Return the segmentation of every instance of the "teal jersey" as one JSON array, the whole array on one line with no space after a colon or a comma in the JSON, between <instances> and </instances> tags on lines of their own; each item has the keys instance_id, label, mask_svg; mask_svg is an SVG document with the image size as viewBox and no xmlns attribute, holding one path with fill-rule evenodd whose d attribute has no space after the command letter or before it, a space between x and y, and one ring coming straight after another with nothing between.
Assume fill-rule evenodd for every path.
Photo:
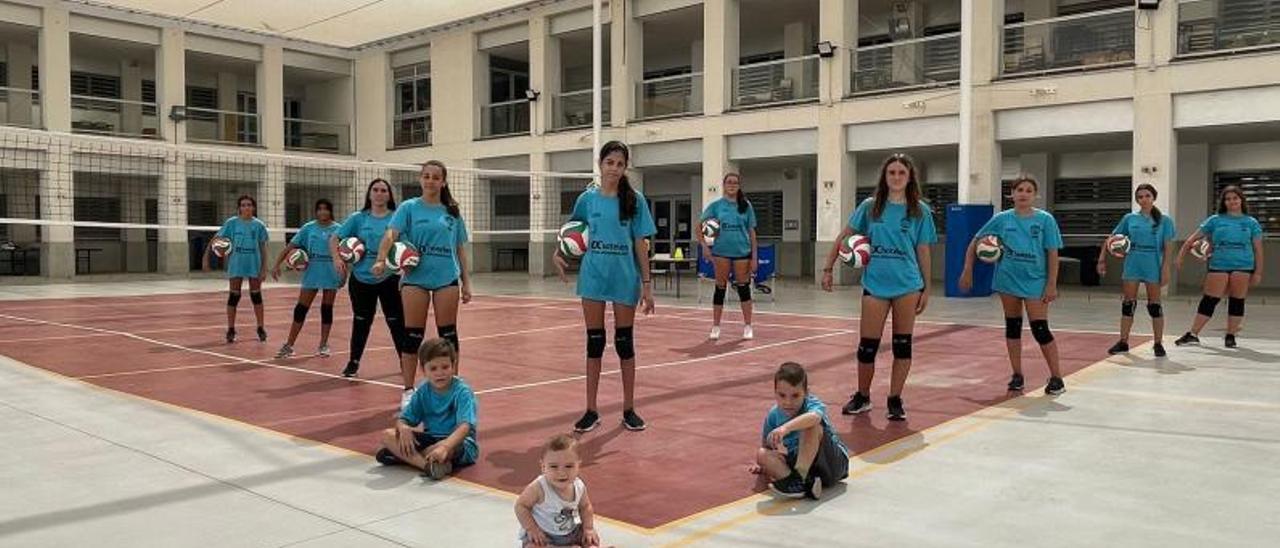
<instances>
[{"instance_id":1,"label":"teal jersey","mask_svg":"<svg viewBox=\"0 0 1280 548\"><path fill-rule=\"evenodd\" d=\"M767 446L767 439L770 432L797 416L810 412L816 413L820 418L824 434L831 438L835 446L847 455L848 450L842 439L831 423L827 413L825 404L812 394L808 394L799 411L794 416L790 416L775 404L768 413L763 424L761 443L762 447ZM798 453L800 432L791 432L782 438L788 453L793 455Z\"/></svg>"},{"instance_id":2,"label":"teal jersey","mask_svg":"<svg viewBox=\"0 0 1280 548\"><path fill-rule=\"evenodd\" d=\"M1259 222L1253 217L1246 215L1216 214L1211 216L1200 225L1199 230L1212 244L1212 254L1207 267L1211 270L1256 270L1253 242L1261 239L1262 228Z\"/></svg>"},{"instance_id":3,"label":"teal jersey","mask_svg":"<svg viewBox=\"0 0 1280 548\"><path fill-rule=\"evenodd\" d=\"M389 225L400 233L400 240L413 244L421 254L420 263L403 275L403 283L433 290L444 287L461 277L461 268L457 254L460 247L468 241L468 231L462 219L449 214L445 205L425 203L419 198L413 198L402 203L396 210Z\"/></svg>"},{"instance_id":4,"label":"teal jersey","mask_svg":"<svg viewBox=\"0 0 1280 548\"><path fill-rule=\"evenodd\" d=\"M378 217L367 211L357 211L349 216L342 224L337 233L339 241L353 236L357 238L365 245L366 252L363 258L352 266L352 274L356 279L365 284L373 285L381 282L392 274L386 271L382 277L375 276L371 270L376 260L378 248L393 217L395 211L388 211L383 217Z\"/></svg>"},{"instance_id":5,"label":"teal jersey","mask_svg":"<svg viewBox=\"0 0 1280 548\"><path fill-rule=\"evenodd\" d=\"M323 227L318 221L313 220L303 225L290 241L291 245L303 249L308 254L309 263L302 276L301 285L302 289L337 289L341 284L341 278L335 268L329 246L331 238L341 226L335 222Z\"/></svg>"},{"instance_id":6,"label":"teal jersey","mask_svg":"<svg viewBox=\"0 0 1280 548\"><path fill-rule=\"evenodd\" d=\"M711 248L712 256L735 258L748 257L752 254L750 231L756 229L757 221L753 206L748 203L745 212L739 212L737 202L724 198L720 198L709 205L702 214L701 221L705 222L710 219L716 219L720 225L720 231Z\"/></svg>"},{"instance_id":7,"label":"teal jersey","mask_svg":"<svg viewBox=\"0 0 1280 548\"><path fill-rule=\"evenodd\" d=\"M871 260L863 270L862 285L874 298L891 299L922 290L925 285L917 254L917 246L937 243L937 234L930 208L923 202L919 203L920 210L915 217L908 215L906 204L887 202L879 219L871 218L875 198L866 198L848 219L848 227L856 233L865 235L870 238Z\"/></svg>"},{"instance_id":8,"label":"teal jersey","mask_svg":"<svg viewBox=\"0 0 1280 548\"><path fill-rule=\"evenodd\" d=\"M1165 245L1175 237L1174 221L1168 216L1162 215L1159 225L1153 222L1152 218L1139 212L1132 212L1125 215L1114 229L1112 234L1128 236L1131 244L1130 250L1124 259L1123 280L1159 283L1164 263Z\"/></svg>"},{"instance_id":9,"label":"teal jersey","mask_svg":"<svg viewBox=\"0 0 1280 548\"><path fill-rule=\"evenodd\" d=\"M639 302L641 281L635 254L635 240L653 236L656 230L648 204L643 195L636 191L636 211L629 220L621 220L618 196L604 196L597 186L580 193L570 218L588 224L588 249L583 258L577 282L577 294L584 299L617 303L633 307Z\"/></svg>"},{"instance_id":10,"label":"teal jersey","mask_svg":"<svg viewBox=\"0 0 1280 548\"><path fill-rule=\"evenodd\" d=\"M979 230L977 237L993 234L999 237L1002 243L1003 256L996 266L993 287L996 292L1029 299L1043 297L1047 282L1047 251L1061 249L1064 245L1059 228L1053 216L1047 212L1036 208L1026 217L1019 216L1014 209L999 212Z\"/></svg>"},{"instance_id":11,"label":"teal jersey","mask_svg":"<svg viewBox=\"0 0 1280 548\"><path fill-rule=\"evenodd\" d=\"M248 220L242 220L237 215L227 219L218 231L217 235L228 239L232 242L231 251L227 264L227 277L232 278L259 278L263 277L261 243L268 240L268 232L265 223L255 217Z\"/></svg>"}]
</instances>

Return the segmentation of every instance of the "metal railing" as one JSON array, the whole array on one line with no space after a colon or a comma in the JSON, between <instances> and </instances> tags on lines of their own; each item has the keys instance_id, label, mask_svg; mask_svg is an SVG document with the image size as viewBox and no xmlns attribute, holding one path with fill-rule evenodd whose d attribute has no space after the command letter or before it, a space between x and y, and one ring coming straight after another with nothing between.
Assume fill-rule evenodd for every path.
<instances>
[{"instance_id":1,"label":"metal railing","mask_svg":"<svg viewBox=\"0 0 1280 548\"><path fill-rule=\"evenodd\" d=\"M960 32L932 36L910 39L856 48L854 54L851 89L853 93L871 92L893 89L922 87L951 84L960 81Z\"/></svg>"},{"instance_id":2,"label":"metal railing","mask_svg":"<svg viewBox=\"0 0 1280 548\"><path fill-rule=\"evenodd\" d=\"M228 144L238 144L255 145L260 144L260 116L256 113L252 113L193 107L187 107L188 118L186 124L188 141Z\"/></svg>"},{"instance_id":3,"label":"metal railing","mask_svg":"<svg viewBox=\"0 0 1280 548\"><path fill-rule=\"evenodd\" d=\"M431 144L432 130L431 126L432 120L430 110L395 115L394 128L393 146L398 147L425 146Z\"/></svg>"},{"instance_id":4,"label":"metal railing","mask_svg":"<svg viewBox=\"0 0 1280 548\"><path fill-rule=\"evenodd\" d=\"M525 99L481 105L481 137L489 137L508 136L528 134L530 130L530 103Z\"/></svg>"},{"instance_id":5,"label":"metal railing","mask_svg":"<svg viewBox=\"0 0 1280 548\"><path fill-rule=\"evenodd\" d=\"M702 113L703 73L694 73L650 79L636 83L635 118L640 119Z\"/></svg>"},{"instance_id":6,"label":"metal railing","mask_svg":"<svg viewBox=\"0 0 1280 548\"><path fill-rule=\"evenodd\" d=\"M741 107L798 102L812 100L818 98L819 58L817 54L748 64L731 68L732 96L732 107Z\"/></svg>"},{"instance_id":7,"label":"metal railing","mask_svg":"<svg viewBox=\"0 0 1280 548\"><path fill-rule=\"evenodd\" d=\"M151 138L160 138L160 120L156 114L158 109L157 103L121 99L76 95L71 95L72 131L78 133L89 133L120 136Z\"/></svg>"},{"instance_id":8,"label":"metal railing","mask_svg":"<svg viewBox=\"0 0 1280 548\"><path fill-rule=\"evenodd\" d=\"M591 89L560 93L552 98L553 119L552 124L553 129L565 129L591 126L593 122L593 95ZM608 125L611 119L611 90L609 86L601 87L602 115L602 125Z\"/></svg>"},{"instance_id":9,"label":"metal railing","mask_svg":"<svg viewBox=\"0 0 1280 548\"><path fill-rule=\"evenodd\" d=\"M284 118L285 149L290 150L350 154L350 127L347 123L312 120L297 118Z\"/></svg>"},{"instance_id":10,"label":"metal railing","mask_svg":"<svg viewBox=\"0 0 1280 548\"><path fill-rule=\"evenodd\" d=\"M1178 6L1178 55L1189 55L1243 51L1280 46L1280 3L1239 2L1228 0L1183 0Z\"/></svg>"},{"instance_id":11,"label":"metal railing","mask_svg":"<svg viewBox=\"0 0 1280 548\"><path fill-rule=\"evenodd\" d=\"M37 128L42 126L42 118L39 92L35 90L0 86L0 125L6 125Z\"/></svg>"},{"instance_id":12,"label":"metal railing","mask_svg":"<svg viewBox=\"0 0 1280 548\"><path fill-rule=\"evenodd\" d=\"M1094 68L1132 63L1134 57L1135 7L1129 6L1023 23L1005 24L1003 31L1002 75L1043 72L1066 69Z\"/></svg>"}]
</instances>

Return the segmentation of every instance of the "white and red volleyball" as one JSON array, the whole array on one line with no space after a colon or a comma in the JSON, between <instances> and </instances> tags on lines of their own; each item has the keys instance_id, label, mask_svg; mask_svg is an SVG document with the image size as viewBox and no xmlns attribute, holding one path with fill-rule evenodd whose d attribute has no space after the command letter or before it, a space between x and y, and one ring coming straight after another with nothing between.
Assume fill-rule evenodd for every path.
<instances>
[{"instance_id":1,"label":"white and red volleyball","mask_svg":"<svg viewBox=\"0 0 1280 548\"><path fill-rule=\"evenodd\" d=\"M344 239L339 242L338 249L338 255L341 260L348 263L356 263L363 259L366 252L366 248L364 243L356 237L352 236Z\"/></svg>"},{"instance_id":2,"label":"white and red volleyball","mask_svg":"<svg viewBox=\"0 0 1280 548\"><path fill-rule=\"evenodd\" d=\"M570 221L562 226L558 234L559 249L562 255L568 257L580 257L585 254L588 248L589 239L588 228L585 223L578 221Z\"/></svg>"},{"instance_id":3,"label":"white and red volleyball","mask_svg":"<svg viewBox=\"0 0 1280 548\"><path fill-rule=\"evenodd\" d=\"M976 254L979 259L986 263L997 263L1001 258L1003 253L1002 244L998 236L992 234L988 234L979 239L976 245Z\"/></svg>"},{"instance_id":4,"label":"white and red volleyball","mask_svg":"<svg viewBox=\"0 0 1280 548\"><path fill-rule=\"evenodd\" d=\"M211 250L214 256L220 258L224 258L229 255L232 249L232 243L230 239L220 236L212 238L211 245Z\"/></svg>"},{"instance_id":5,"label":"white and red volleyball","mask_svg":"<svg viewBox=\"0 0 1280 548\"><path fill-rule=\"evenodd\" d=\"M842 240L839 245L837 252L839 259L843 262L855 268L863 268L869 263L871 256L870 238L864 235L857 234L853 234Z\"/></svg>"},{"instance_id":6,"label":"white and red volleyball","mask_svg":"<svg viewBox=\"0 0 1280 548\"><path fill-rule=\"evenodd\" d=\"M412 244L405 242L396 242L392 247L386 260L386 267L391 270L397 273L403 273L417 266L420 261L420 253Z\"/></svg>"},{"instance_id":7,"label":"white and red volleyball","mask_svg":"<svg viewBox=\"0 0 1280 548\"><path fill-rule=\"evenodd\" d=\"M290 270L301 271L306 269L309 263L309 256L306 251L300 248L294 248L286 255L285 262L286 265Z\"/></svg>"},{"instance_id":8,"label":"white and red volleyball","mask_svg":"<svg viewBox=\"0 0 1280 548\"><path fill-rule=\"evenodd\" d=\"M1129 253L1132 244L1129 238L1124 235L1115 235L1107 242L1107 251L1113 256L1119 258L1123 258Z\"/></svg>"}]
</instances>

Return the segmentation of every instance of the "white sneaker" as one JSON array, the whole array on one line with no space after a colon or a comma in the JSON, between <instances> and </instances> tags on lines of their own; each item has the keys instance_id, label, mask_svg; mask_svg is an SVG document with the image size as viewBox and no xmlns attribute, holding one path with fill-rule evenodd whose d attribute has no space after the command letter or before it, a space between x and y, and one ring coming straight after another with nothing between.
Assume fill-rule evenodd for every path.
<instances>
[{"instance_id":1,"label":"white sneaker","mask_svg":"<svg viewBox=\"0 0 1280 548\"><path fill-rule=\"evenodd\" d=\"M292 346L286 343L280 349L274 357L278 359L286 358L290 357L294 355L294 350Z\"/></svg>"},{"instance_id":2,"label":"white sneaker","mask_svg":"<svg viewBox=\"0 0 1280 548\"><path fill-rule=\"evenodd\" d=\"M320 345L318 349L317 354L321 357L329 357L331 354L331 348L327 345Z\"/></svg>"},{"instance_id":3,"label":"white sneaker","mask_svg":"<svg viewBox=\"0 0 1280 548\"><path fill-rule=\"evenodd\" d=\"M400 407L401 411L405 410L410 402L414 394L415 390L413 389L407 389L402 391L402 397Z\"/></svg>"},{"instance_id":4,"label":"white sneaker","mask_svg":"<svg viewBox=\"0 0 1280 548\"><path fill-rule=\"evenodd\" d=\"M749 323L744 328L742 338L745 340L750 340L754 338L754 335L752 327Z\"/></svg>"},{"instance_id":5,"label":"white sneaker","mask_svg":"<svg viewBox=\"0 0 1280 548\"><path fill-rule=\"evenodd\" d=\"M710 331L709 338L711 340L718 340L720 337L720 326L713 326Z\"/></svg>"}]
</instances>

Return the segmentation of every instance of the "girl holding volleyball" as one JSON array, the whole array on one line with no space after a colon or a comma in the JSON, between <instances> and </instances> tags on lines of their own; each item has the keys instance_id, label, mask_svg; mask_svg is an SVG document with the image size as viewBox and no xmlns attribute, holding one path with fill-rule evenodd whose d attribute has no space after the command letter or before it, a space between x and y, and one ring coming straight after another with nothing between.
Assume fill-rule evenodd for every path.
<instances>
[{"instance_id":1,"label":"girl holding volleyball","mask_svg":"<svg viewBox=\"0 0 1280 548\"><path fill-rule=\"evenodd\" d=\"M373 275L373 267L377 253L366 253L350 267L343 261L334 262L339 274L344 277L351 271L348 287L353 315L353 320L350 344L350 358L342 373L346 377L353 377L357 373L378 306L381 301L384 318L397 350L405 345L403 305L400 294L400 276L393 274ZM354 237L367 246L376 242L380 245L389 225L396 206L391 185L386 180L379 178L373 180L367 187L364 205L361 210L353 213L345 220L330 242L332 253L336 256L340 241Z\"/></svg>"},{"instance_id":2,"label":"girl holding volleyball","mask_svg":"<svg viewBox=\"0 0 1280 548\"><path fill-rule=\"evenodd\" d=\"M317 355L324 357L331 355L328 340L333 321L333 305L337 290L343 281L333 263L329 242L339 226L334 222L333 205L329 200L323 198L316 201L314 208L315 219L304 224L279 255L271 271L273 280L278 280L281 264L290 253L297 249L303 250L310 259L303 273L298 299L293 312L293 320L287 341L276 354L276 358L287 358L294 354L293 346L302 328L311 305L318 292L323 292L321 307L321 335Z\"/></svg>"},{"instance_id":3,"label":"girl holding volleyball","mask_svg":"<svg viewBox=\"0 0 1280 548\"><path fill-rule=\"evenodd\" d=\"M1025 385L1021 365L1022 314L1025 307L1033 336L1039 345L1051 374L1045 389L1046 394L1056 395L1066 391L1060 370L1058 350L1048 323L1049 305L1058 297L1056 288L1059 265L1059 251L1064 245L1056 220L1051 214L1032 205L1038 191L1038 183L1032 176L1023 174L1013 181L1012 192L1014 208L998 213L980 229L966 251L964 269L958 284L961 291L968 291L972 286L973 263L979 240L988 235L996 236L1000 241L1001 257L995 268L994 289L1000 296L1005 318L1006 344L1013 373L1007 387L1011 391L1021 391Z\"/></svg>"},{"instance_id":4,"label":"girl holding volleyball","mask_svg":"<svg viewBox=\"0 0 1280 548\"><path fill-rule=\"evenodd\" d=\"M740 175L736 173L727 173L722 180L723 196L710 204L704 211L701 218L704 228L697 233L704 257L709 257L715 268L715 289L713 295L713 325L708 338L716 341L720 335L720 327L729 275L733 274L744 320L743 339L753 339L752 318L751 283L758 266L756 227L757 223L754 209L742 193ZM707 242L705 226L712 220L719 224L719 233L712 243Z\"/></svg>"},{"instance_id":5,"label":"girl holding volleyball","mask_svg":"<svg viewBox=\"0 0 1280 548\"><path fill-rule=\"evenodd\" d=\"M1236 337L1244 318L1245 301L1249 288L1261 283L1263 272L1262 228L1258 220L1248 214L1246 198L1239 187L1232 185L1224 188L1219 195L1217 213L1205 220L1180 249L1176 266L1180 269L1186 253L1203 240L1208 240L1208 270L1203 282L1203 294L1191 330L1175 341L1175 345L1199 344L1198 334L1209 321L1224 294L1228 295L1228 319L1224 347L1233 348L1237 347Z\"/></svg>"},{"instance_id":6,"label":"girl holding volleyball","mask_svg":"<svg viewBox=\"0 0 1280 548\"><path fill-rule=\"evenodd\" d=\"M864 269L862 277L863 290L859 331L861 338L857 349L858 387L841 411L847 415L864 413L871 409L870 389L874 374L875 360L887 316L893 311L892 344L893 360L889 393L886 403L888 420L906 420L906 413L901 395L912 363L912 339L916 316L924 311L927 304L932 261L930 245L938 241L931 210L922 200L917 171L912 160L906 154L892 154L882 165L874 195L858 205L827 257L822 282L824 291L832 291L833 269L840 243L854 234L867 235L871 242L871 258Z\"/></svg>"},{"instance_id":7,"label":"girl holding volleyball","mask_svg":"<svg viewBox=\"0 0 1280 548\"><path fill-rule=\"evenodd\" d=\"M420 264L403 274L401 294L404 311L405 335L400 349L402 378L404 383L401 407L405 406L413 395L418 351L424 339L425 327L430 307L434 305L438 336L449 341L458 351L459 343L456 325L459 303L470 303L471 295L464 244L468 241L468 233L459 208L448 187L446 166L441 162L431 159L422 166L420 174L422 196L405 201L395 211L380 244L371 272L375 278L384 277L388 253L397 241L403 240L413 245L421 254Z\"/></svg>"},{"instance_id":8,"label":"girl holding volleyball","mask_svg":"<svg viewBox=\"0 0 1280 548\"><path fill-rule=\"evenodd\" d=\"M597 402L597 393L606 343L605 320L606 303L612 303L615 323L615 350L620 360L624 395L622 425L629 430L643 430L647 424L635 411L634 393L636 366L633 329L637 305L646 315L654 311L647 238L655 234L656 230L646 199L632 187L625 174L629 161L629 148L617 141L609 141L599 151L600 184L587 189L578 197L570 218L588 225L589 247L583 257L577 283L577 293L581 298L587 333L587 410L574 426L576 432L588 432L600 424ZM558 248L553 259L562 280L567 281L565 274L566 262Z\"/></svg>"},{"instance_id":9,"label":"girl holding volleyball","mask_svg":"<svg viewBox=\"0 0 1280 548\"><path fill-rule=\"evenodd\" d=\"M1152 321L1155 341L1153 351L1156 357L1167 356L1162 341L1164 324L1160 289L1168 283L1170 276L1170 258L1174 250L1175 229L1173 220L1154 205L1158 193L1152 185L1144 183L1136 188L1134 196L1140 207L1139 211L1126 214L1103 244L1098 257L1097 270L1099 275L1106 276L1106 258L1112 247L1123 237L1129 240L1129 249L1123 259L1123 295L1120 340L1107 351L1112 355L1129 351L1128 339L1134 319L1139 285L1145 284L1148 304L1147 309Z\"/></svg>"},{"instance_id":10,"label":"girl holding volleyball","mask_svg":"<svg viewBox=\"0 0 1280 548\"><path fill-rule=\"evenodd\" d=\"M227 238L231 244L228 250L227 275L229 282L229 292L226 312L227 320L226 343L233 343L237 337L235 327L238 303L241 297L242 284L245 279L249 280L250 298L256 318L258 340L265 342L267 335L264 325L264 309L261 288L262 278L266 271L266 244L268 237L266 225L256 217L256 200L247 194L237 198L238 215L228 218L217 232L215 238ZM209 272L212 239L202 258L203 271Z\"/></svg>"}]
</instances>

